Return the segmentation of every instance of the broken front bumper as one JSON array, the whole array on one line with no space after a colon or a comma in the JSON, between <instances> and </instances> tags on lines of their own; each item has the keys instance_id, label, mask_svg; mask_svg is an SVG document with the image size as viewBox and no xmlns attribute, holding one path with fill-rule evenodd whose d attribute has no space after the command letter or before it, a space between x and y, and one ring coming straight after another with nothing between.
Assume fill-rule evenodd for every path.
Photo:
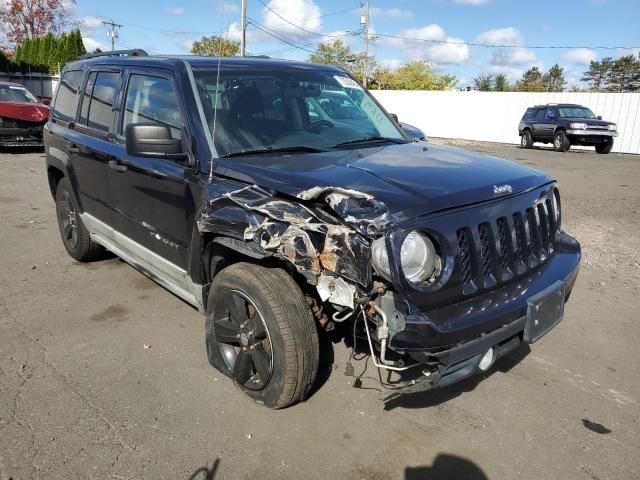
<instances>
[{"instance_id":1,"label":"broken front bumper","mask_svg":"<svg viewBox=\"0 0 640 480\"><path fill-rule=\"evenodd\" d=\"M43 125L38 125L27 128L0 128L0 146L43 146Z\"/></svg>"},{"instance_id":2,"label":"broken front bumper","mask_svg":"<svg viewBox=\"0 0 640 480\"><path fill-rule=\"evenodd\" d=\"M461 303L426 312L409 308L409 312L401 326L402 330L394 332L390 339L389 348L398 353L407 355L427 368L422 371L426 376L421 383L425 387L433 388L446 386L464 379L488 368L480 369L480 361L489 350L493 350L490 365L522 344L534 342L547 333L562 319L564 304L569 298L577 277L581 255L579 243L572 239L556 252L551 260L530 275L511 284Z\"/></svg>"}]
</instances>

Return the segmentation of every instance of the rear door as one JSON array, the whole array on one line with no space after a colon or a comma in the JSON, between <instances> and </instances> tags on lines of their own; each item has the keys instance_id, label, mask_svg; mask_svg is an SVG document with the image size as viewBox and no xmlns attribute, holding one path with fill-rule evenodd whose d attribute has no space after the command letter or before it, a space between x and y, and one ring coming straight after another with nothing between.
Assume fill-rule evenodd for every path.
<instances>
[{"instance_id":1,"label":"rear door","mask_svg":"<svg viewBox=\"0 0 640 480\"><path fill-rule=\"evenodd\" d=\"M533 135L536 140L544 140L548 138L548 133L546 121L546 107L542 107L537 109L532 120L533 124Z\"/></svg>"},{"instance_id":2,"label":"rear door","mask_svg":"<svg viewBox=\"0 0 640 480\"><path fill-rule=\"evenodd\" d=\"M186 269L188 261L188 249L193 218L193 207L187 202L191 197L188 191L188 178L196 172L187 161L182 163L166 159L130 156L126 151L124 133L127 125L138 123L155 123L170 126L173 138L182 138L184 113L179 85L170 70L145 68L144 70L131 69L127 71L117 130L117 146L114 158L107 168L110 202L114 210L115 228L123 235L134 242L129 248L138 249L137 254L146 254L142 248L149 250L182 269Z\"/></svg>"},{"instance_id":3,"label":"rear door","mask_svg":"<svg viewBox=\"0 0 640 480\"><path fill-rule=\"evenodd\" d=\"M112 224L111 210L108 205L108 196L106 166L112 156L114 148L114 140L115 100L121 84L121 70L117 68L103 68L89 70L86 76L79 105L79 114L75 127L74 135L70 136L68 148L71 153L73 168L78 180L77 188L85 211L107 224Z\"/></svg>"}]
</instances>

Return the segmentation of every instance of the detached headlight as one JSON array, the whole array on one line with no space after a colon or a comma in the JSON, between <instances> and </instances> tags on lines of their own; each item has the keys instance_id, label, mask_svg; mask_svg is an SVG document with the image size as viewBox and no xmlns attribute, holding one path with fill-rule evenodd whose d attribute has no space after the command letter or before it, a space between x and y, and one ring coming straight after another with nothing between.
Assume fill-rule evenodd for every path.
<instances>
[{"instance_id":1,"label":"detached headlight","mask_svg":"<svg viewBox=\"0 0 640 480\"><path fill-rule=\"evenodd\" d=\"M440 259L433 243L428 236L417 231L413 231L407 235L401 247L401 264L405 277L411 282L416 284L432 278L440 270Z\"/></svg>"},{"instance_id":2,"label":"detached headlight","mask_svg":"<svg viewBox=\"0 0 640 480\"><path fill-rule=\"evenodd\" d=\"M611 131L616 131L617 127L617 125L615 124L611 124L613 125L608 125L608 130Z\"/></svg>"},{"instance_id":3,"label":"detached headlight","mask_svg":"<svg viewBox=\"0 0 640 480\"><path fill-rule=\"evenodd\" d=\"M587 127L586 123L570 123L568 128L580 130L585 130Z\"/></svg>"}]
</instances>

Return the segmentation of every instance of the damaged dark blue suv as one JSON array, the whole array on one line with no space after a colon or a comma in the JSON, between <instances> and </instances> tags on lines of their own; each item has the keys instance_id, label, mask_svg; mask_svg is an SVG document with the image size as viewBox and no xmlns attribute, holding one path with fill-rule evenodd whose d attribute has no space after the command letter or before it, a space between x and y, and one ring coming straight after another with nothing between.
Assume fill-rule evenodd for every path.
<instances>
[{"instance_id":1,"label":"damaged dark blue suv","mask_svg":"<svg viewBox=\"0 0 640 480\"><path fill-rule=\"evenodd\" d=\"M73 259L90 262L107 248L206 315L205 343L209 361L254 400L274 409L285 407L303 399L314 383L319 363L319 332L341 325L361 338L377 367L399 374L398 386L429 388L447 385L490 368L496 359L524 343L533 343L559 322L577 276L581 253L579 244L561 229L560 196L555 182L547 174L492 157L411 140L383 108L349 74L332 66L252 58L151 57L139 50L88 56L65 67L44 136L49 184L55 201L62 242ZM345 109L324 107L321 118L312 109L344 98Z\"/></svg>"}]
</instances>

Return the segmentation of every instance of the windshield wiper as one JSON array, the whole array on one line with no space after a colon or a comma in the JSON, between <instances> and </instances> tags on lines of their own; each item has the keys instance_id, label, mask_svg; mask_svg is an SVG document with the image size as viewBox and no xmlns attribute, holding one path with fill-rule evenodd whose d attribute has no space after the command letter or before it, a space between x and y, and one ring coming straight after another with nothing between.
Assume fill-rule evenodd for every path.
<instances>
[{"instance_id":1,"label":"windshield wiper","mask_svg":"<svg viewBox=\"0 0 640 480\"><path fill-rule=\"evenodd\" d=\"M333 148L337 147L350 145L371 143L390 142L398 144L404 144L409 142L403 139L399 139L387 137L375 136L371 136L369 137L365 137L349 140L336 144L332 146Z\"/></svg>"},{"instance_id":2,"label":"windshield wiper","mask_svg":"<svg viewBox=\"0 0 640 480\"><path fill-rule=\"evenodd\" d=\"M222 158L226 158L238 156L253 155L268 153L276 153L299 152L312 153L325 152L328 150L315 147L299 145L297 146L270 147L242 150L228 153L222 156Z\"/></svg>"}]
</instances>

